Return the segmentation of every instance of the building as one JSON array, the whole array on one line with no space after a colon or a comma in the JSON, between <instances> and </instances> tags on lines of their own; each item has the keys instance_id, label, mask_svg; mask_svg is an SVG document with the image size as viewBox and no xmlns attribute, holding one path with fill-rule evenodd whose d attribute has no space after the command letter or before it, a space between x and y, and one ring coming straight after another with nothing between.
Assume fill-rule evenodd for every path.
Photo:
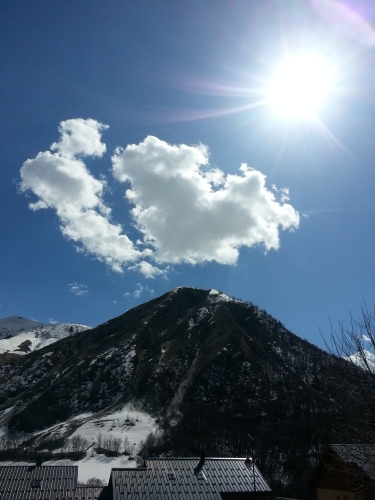
<instances>
[{"instance_id":1,"label":"building","mask_svg":"<svg viewBox=\"0 0 375 500\"><path fill-rule=\"evenodd\" d=\"M241 458L152 458L148 460L145 467L134 469L112 469L109 485L112 500L131 500L135 499L150 500L175 499L238 500L251 500L258 498L266 499L271 498L271 489L255 465L249 459Z\"/></svg>"},{"instance_id":2,"label":"building","mask_svg":"<svg viewBox=\"0 0 375 500\"><path fill-rule=\"evenodd\" d=\"M78 486L78 466L0 466L0 500L142 500L189 499L222 500L271 500L271 490L252 460L241 458L206 458L202 454L202 458L151 458L140 468L132 468L112 469L108 486L96 487Z\"/></svg>"},{"instance_id":3,"label":"building","mask_svg":"<svg viewBox=\"0 0 375 500\"><path fill-rule=\"evenodd\" d=\"M102 500L105 496L107 488L103 487L86 487L77 485L78 473L78 466L0 466L0 500L90 500Z\"/></svg>"},{"instance_id":4,"label":"building","mask_svg":"<svg viewBox=\"0 0 375 500\"><path fill-rule=\"evenodd\" d=\"M363 444L331 444L326 450L316 469L310 482L309 486L317 490L318 500L375 500L375 445Z\"/></svg>"}]
</instances>

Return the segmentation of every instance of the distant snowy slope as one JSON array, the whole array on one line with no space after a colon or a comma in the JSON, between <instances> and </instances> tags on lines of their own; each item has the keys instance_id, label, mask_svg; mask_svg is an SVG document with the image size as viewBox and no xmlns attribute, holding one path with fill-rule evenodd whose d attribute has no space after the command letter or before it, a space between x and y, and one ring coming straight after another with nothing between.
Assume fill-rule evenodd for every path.
<instances>
[{"instance_id":1,"label":"distant snowy slope","mask_svg":"<svg viewBox=\"0 0 375 500\"><path fill-rule=\"evenodd\" d=\"M13 316L0 319L0 339L8 338L18 334L22 331L27 331L36 329L40 326L44 326L40 322L17 316Z\"/></svg>"},{"instance_id":2,"label":"distant snowy slope","mask_svg":"<svg viewBox=\"0 0 375 500\"><path fill-rule=\"evenodd\" d=\"M44 324L17 316L0 319L0 354L7 352L22 355L49 345L61 339L91 328L85 325L65 323L53 324Z\"/></svg>"}]
</instances>

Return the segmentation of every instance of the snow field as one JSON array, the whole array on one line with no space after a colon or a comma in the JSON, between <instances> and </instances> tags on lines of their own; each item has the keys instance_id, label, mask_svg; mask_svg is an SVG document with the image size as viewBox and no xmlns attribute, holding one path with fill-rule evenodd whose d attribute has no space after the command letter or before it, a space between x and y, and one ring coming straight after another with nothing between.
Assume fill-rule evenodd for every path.
<instances>
[{"instance_id":1,"label":"snow field","mask_svg":"<svg viewBox=\"0 0 375 500\"><path fill-rule=\"evenodd\" d=\"M38 325L38 328L20 330L19 333L9 329L9 334L8 338L0 338L0 353L8 352L23 355L27 353L19 350L19 346L26 341L30 342L28 352L50 345L58 340L75 334L76 333L86 330L91 329L91 327L84 325L77 324L61 323L63 324L43 325Z\"/></svg>"},{"instance_id":2,"label":"snow field","mask_svg":"<svg viewBox=\"0 0 375 500\"><path fill-rule=\"evenodd\" d=\"M108 457L103 454L98 454L94 449L97 445L99 432L104 439L109 437L127 439L132 450L133 458L140 451L140 442L145 440L149 434L158 428L154 418L145 412L137 409L130 402L120 410L96 418L91 414L81 414L64 423L51 427L48 431L55 431L62 434L68 428L72 421L82 420L82 424L71 434L69 438L79 435L88 441L86 456L82 459L74 462L68 459L46 461L43 465L78 465L78 480L84 482L93 477L99 478L107 483L109 479L112 468L123 468L136 467L136 461L127 455L120 455L116 457ZM20 462L0 462L0 465L24 465ZM119 453L124 451L123 443ZM45 435L46 429L44 431L38 435Z\"/></svg>"}]
</instances>

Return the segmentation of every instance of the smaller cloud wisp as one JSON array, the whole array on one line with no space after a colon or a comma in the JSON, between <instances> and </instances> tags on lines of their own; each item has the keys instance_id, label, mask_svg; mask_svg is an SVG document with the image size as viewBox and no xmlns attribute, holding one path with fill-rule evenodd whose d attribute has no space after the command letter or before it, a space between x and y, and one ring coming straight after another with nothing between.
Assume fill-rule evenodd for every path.
<instances>
[{"instance_id":1,"label":"smaller cloud wisp","mask_svg":"<svg viewBox=\"0 0 375 500\"><path fill-rule=\"evenodd\" d=\"M88 293L88 289L86 285L75 282L68 285L71 293L72 293L77 296L82 296L87 294Z\"/></svg>"}]
</instances>

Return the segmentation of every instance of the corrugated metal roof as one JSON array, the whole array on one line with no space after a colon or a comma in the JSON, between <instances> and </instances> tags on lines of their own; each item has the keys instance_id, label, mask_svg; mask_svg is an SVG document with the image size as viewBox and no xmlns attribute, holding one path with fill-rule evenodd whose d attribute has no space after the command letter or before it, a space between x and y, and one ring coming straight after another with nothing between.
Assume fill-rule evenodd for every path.
<instances>
[{"instance_id":1,"label":"corrugated metal roof","mask_svg":"<svg viewBox=\"0 0 375 500\"><path fill-rule=\"evenodd\" d=\"M144 500L155 500L180 498L187 500L197 497L207 500L221 500L221 493L237 493L246 492L250 493L254 491L253 467L247 468L245 464L245 458L224 459L216 458L206 458L203 466L199 468L199 458L176 458L154 459L150 458L147 462L147 468L133 469L112 469L111 476L112 480L113 500L140 498ZM255 465L255 487L257 493L269 493L272 491Z\"/></svg>"},{"instance_id":2,"label":"corrugated metal roof","mask_svg":"<svg viewBox=\"0 0 375 500\"><path fill-rule=\"evenodd\" d=\"M343 462L348 463L352 463L359 467L375 482L375 445L367 444L332 444L330 446L334 452L336 452L339 457Z\"/></svg>"},{"instance_id":3,"label":"corrugated metal roof","mask_svg":"<svg viewBox=\"0 0 375 500\"><path fill-rule=\"evenodd\" d=\"M44 466L40 467L32 466L0 466L0 500L94 500L98 499L103 491L103 487L77 487L78 470L78 466Z\"/></svg>"}]
</instances>

